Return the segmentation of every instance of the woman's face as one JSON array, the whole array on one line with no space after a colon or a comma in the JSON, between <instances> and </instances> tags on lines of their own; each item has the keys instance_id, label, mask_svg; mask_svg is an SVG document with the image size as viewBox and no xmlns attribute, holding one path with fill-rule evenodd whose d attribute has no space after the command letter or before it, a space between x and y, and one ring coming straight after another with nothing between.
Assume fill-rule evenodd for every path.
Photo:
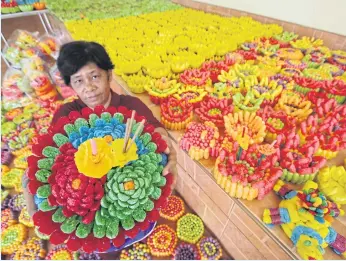
<instances>
[{"instance_id":1,"label":"woman's face","mask_svg":"<svg viewBox=\"0 0 346 261\"><path fill-rule=\"evenodd\" d=\"M101 69L94 63L88 63L77 72L71 76L70 85L75 91L79 97L88 107L93 108L98 105L103 105L107 107L109 104L111 95L110 88L110 84L112 77L112 73Z\"/></svg>"}]
</instances>

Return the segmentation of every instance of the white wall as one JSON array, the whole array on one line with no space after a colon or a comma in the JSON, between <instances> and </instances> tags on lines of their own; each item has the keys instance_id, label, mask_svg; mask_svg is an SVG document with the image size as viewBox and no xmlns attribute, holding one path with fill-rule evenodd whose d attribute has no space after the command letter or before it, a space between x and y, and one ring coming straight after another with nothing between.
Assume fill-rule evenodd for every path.
<instances>
[{"instance_id":1,"label":"white wall","mask_svg":"<svg viewBox=\"0 0 346 261\"><path fill-rule=\"evenodd\" d=\"M206 3L230 8L251 13L298 24L309 27L339 34L346 36L346 0L194 0L194 1Z\"/></svg>"}]
</instances>

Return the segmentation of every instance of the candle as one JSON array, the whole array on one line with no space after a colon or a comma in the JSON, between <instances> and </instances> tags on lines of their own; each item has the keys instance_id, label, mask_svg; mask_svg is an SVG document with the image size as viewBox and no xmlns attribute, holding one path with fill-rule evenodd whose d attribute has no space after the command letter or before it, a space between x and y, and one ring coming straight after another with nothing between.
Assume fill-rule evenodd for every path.
<instances>
[{"instance_id":1,"label":"candle","mask_svg":"<svg viewBox=\"0 0 346 261\"><path fill-rule=\"evenodd\" d=\"M90 139L91 148L92 152L92 155L95 156L97 155L97 147L96 143L94 139Z\"/></svg>"}]
</instances>

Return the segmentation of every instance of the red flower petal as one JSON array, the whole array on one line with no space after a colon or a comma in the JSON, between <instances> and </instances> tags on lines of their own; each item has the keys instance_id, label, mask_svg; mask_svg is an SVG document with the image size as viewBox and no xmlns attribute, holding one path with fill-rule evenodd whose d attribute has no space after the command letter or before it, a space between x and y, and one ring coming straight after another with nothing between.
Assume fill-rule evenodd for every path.
<instances>
[{"instance_id":1,"label":"red flower petal","mask_svg":"<svg viewBox=\"0 0 346 261\"><path fill-rule=\"evenodd\" d=\"M100 191L99 193L95 195L95 200L101 200L104 195L104 191Z\"/></svg>"},{"instance_id":2,"label":"red flower petal","mask_svg":"<svg viewBox=\"0 0 346 261\"><path fill-rule=\"evenodd\" d=\"M52 186L52 195L57 198L59 197L60 193L60 189L59 185L55 184Z\"/></svg>"},{"instance_id":3,"label":"red flower petal","mask_svg":"<svg viewBox=\"0 0 346 261\"><path fill-rule=\"evenodd\" d=\"M67 195L68 199L67 198L67 202L68 206L74 207L79 205L80 204L80 200L75 199L73 198L69 198L68 196L70 195ZM61 192L64 192L62 191L60 191L60 194L61 196Z\"/></svg>"},{"instance_id":4,"label":"red flower petal","mask_svg":"<svg viewBox=\"0 0 346 261\"><path fill-rule=\"evenodd\" d=\"M146 120L146 118L144 116L138 115L136 113L135 118L136 122L141 122L142 120Z\"/></svg>"},{"instance_id":5,"label":"red flower petal","mask_svg":"<svg viewBox=\"0 0 346 261\"><path fill-rule=\"evenodd\" d=\"M161 140L161 134L157 132L155 132L151 135L152 137L152 141L156 143L157 141Z\"/></svg>"},{"instance_id":6,"label":"red flower petal","mask_svg":"<svg viewBox=\"0 0 346 261\"><path fill-rule=\"evenodd\" d=\"M67 124L71 122L70 121L68 117L66 116L64 116L60 118L59 119L55 125L53 130L56 134L57 132L65 134L65 131L63 127Z\"/></svg>"},{"instance_id":7,"label":"red flower petal","mask_svg":"<svg viewBox=\"0 0 346 261\"><path fill-rule=\"evenodd\" d=\"M46 212L40 211L35 212L32 218L33 218L33 221L35 226L39 226L40 224L45 222L46 220L50 220L55 211L56 210L54 210Z\"/></svg>"},{"instance_id":8,"label":"red flower petal","mask_svg":"<svg viewBox=\"0 0 346 261\"><path fill-rule=\"evenodd\" d=\"M147 218L149 222L155 222L159 219L160 215L158 210L155 209L153 210L147 214Z\"/></svg>"},{"instance_id":9,"label":"red flower petal","mask_svg":"<svg viewBox=\"0 0 346 261\"><path fill-rule=\"evenodd\" d=\"M49 205L52 206L58 206L58 202L57 204L55 197L52 195L50 195L47 200L48 200Z\"/></svg>"},{"instance_id":10,"label":"red flower petal","mask_svg":"<svg viewBox=\"0 0 346 261\"><path fill-rule=\"evenodd\" d=\"M100 180L100 181L102 185L106 183L107 179L107 175L103 176Z\"/></svg>"},{"instance_id":11,"label":"red flower petal","mask_svg":"<svg viewBox=\"0 0 346 261\"><path fill-rule=\"evenodd\" d=\"M71 217L75 214L73 212L69 210L65 207L64 206L62 212L64 215L65 216L68 218L69 217Z\"/></svg>"},{"instance_id":12,"label":"red flower petal","mask_svg":"<svg viewBox=\"0 0 346 261\"><path fill-rule=\"evenodd\" d=\"M84 240L83 246L82 247L85 252L90 253L91 253L97 249L97 244L94 243L98 240L91 234Z\"/></svg>"},{"instance_id":13,"label":"red flower petal","mask_svg":"<svg viewBox=\"0 0 346 261\"><path fill-rule=\"evenodd\" d=\"M139 222L138 224L141 230L144 231L148 229L150 225L150 223L147 218L142 222Z\"/></svg>"},{"instance_id":14,"label":"red flower petal","mask_svg":"<svg viewBox=\"0 0 346 261\"><path fill-rule=\"evenodd\" d=\"M169 197L170 196L172 192L171 187L166 184L165 187L162 188L162 193L161 197L165 198L165 199Z\"/></svg>"},{"instance_id":15,"label":"red flower petal","mask_svg":"<svg viewBox=\"0 0 346 261\"><path fill-rule=\"evenodd\" d=\"M86 107L82 109L81 112L82 115L84 119L88 120L89 119L89 115L93 113L93 110L88 107Z\"/></svg>"},{"instance_id":16,"label":"red flower petal","mask_svg":"<svg viewBox=\"0 0 346 261\"><path fill-rule=\"evenodd\" d=\"M36 176L35 175L38 170L38 169L37 165L33 165L31 166L27 169L27 170L26 174L29 179L31 180L35 180L36 178Z\"/></svg>"},{"instance_id":17,"label":"red flower petal","mask_svg":"<svg viewBox=\"0 0 346 261\"><path fill-rule=\"evenodd\" d=\"M118 108L118 112L124 114L122 115L126 115L129 111L126 107L122 106L119 106Z\"/></svg>"},{"instance_id":18,"label":"red flower petal","mask_svg":"<svg viewBox=\"0 0 346 261\"><path fill-rule=\"evenodd\" d=\"M48 235L50 235L55 231L59 229L60 231L60 223L56 223L49 219L44 222L40 223L39 230L42 233Z\"/></svg>"},{"instance_id":19,"label":"red flower petal","mask_svg":"<svg viewBox=\"0 0 346 261\"><path fill-rule=\"evenodd\" d=\"M159 209L164 207L167 203L166 197L160 197L159 199L154 202L155 206L155 209Z\"/></svg>"},{"instance_id":20,"label":"red flower petal","mask_svg":"<svg viewBox=\"0 0 346 261\"><path fill-rule=\"evenodd\" d=\"M157 153L162 153L166 150L168 146L166 142L162 139L156 142L157 146Z\"/></svg>"},{"instance_id":21,"label":"red flower petal","mask_svg":"<svg viewBox=\"0 0 346 261\"><path fill-rule=\"evenodd\" d=\"M166 180L166 184L167 186L171 186L172 185L174 180L174 176L170 173L165 176Z\"/></svg>"},{"instance_id":22,"label":"red flower petal","mask_svg":"<svg viewBox=\"0 0 346 261\"><path fill-rule=\"evenodd\" d=\"M147 132L151 134L154 132L155 128L153 125L149 124L147 124L146 126L145 124L144 131L145 132Z\"/></svg>"},{"instance_id":23,"label":"red flower petal","mask_svg":"<svg viewBox=\"0 0 346 261\"><path fill-rule=\"evenodd\" d=\"M132 110L129 110L125 115L124 113L125 119L130 119L132 115ZM135 115L136 115L136 114L135 113Z\"/></svg>"},{"instance_id":24,"label":"red flower petal","mask_svg":"<svg viewBox=\"0 0 346 261\"><path fill-rule=\"evenodd\" d=\"M76 251L80 249L82 245L83 241L83 240L74 235L73 233L69 238L66 244L68 249L72 251Z\"/></svg>"},{"instance_id":25,"label":"red flower petal","mask_svg":"<svg viewBox=\"0 0 346 261\"><path fill-rule=\"evenodd\" d=\"M93 203L94 202L89 202L91 203L82 203L79 205L83 208L84 208L88 209L92 207Z\"/></svg>"},{"instance_id":26,"label":"red flower petal","mask_svg":"<svg viewBox=\"0 0 346 261\"><path fill-rule=\"evenodd\" d=\"M50 241L52 244L56 245L64 243L69 237L71 235L67 234L66 234L60 230L57 230L55 231L51 234Z\"/></svg>"},{"instance_id":27,"label":"red flower petal","mask_svg":"<svg viewBox=\"0 0 346 261\"><path fill-rule=\"evenodd\" d=\"M125 235L123 230L121 229L120 228L118 236L114 239L112 241L113 245L118 248L120 248L125 242Z\"/></svg>"},{"instance_id":28,"label":"red flower petal","mask_svg":"<svg viewBox=\"0 0 346 261\"><path fill-rule=\"evenodd\" d=\"M47 180L49 184L54 185L52 184L56 184L56 180L55 179L56 175L55 174L51 174L48 178Z\"/></svg>"},{"instance_id":29,"label":"red flower petal","mask_svg":"<svg viewBox=\"0 0 346 261\"><path fill-rule=\"evenodd\" d=\"M83 217L82 222L82 223L86 224L90 224L94 219L95 217L96 211L92 211L90 212Z\"/></svg>"},{"instance_id":30,"label":"red flower petal","mask_svg":"<svg viewBox=\"0 0 346 261\"><path fill-rule=\"evenodd\" d=\"M29 182L27 187L29 192L29 193L34 194L32 195L36 194L37 190L40 186L44 185L44 184L36 180L32 180L30 181Z\"/></svg>"},{"instance_id":31,"label":"red flower petal","mask_svg":"<svg viewBox=\"0 0 346 261\"><path fill-rule=\"evenodd\" d=\"M86 209L80 209L75 211L77 215L78 214L80 216L84 217L89 211Z\"/></svg>"},{"instance_id":32,"label":"red flower petal","mask_svg":"<svg viewBox=\"0 0 346 261\"><path fill-rule=\"evenodd\" d=\"M45 147L43 143L40 142L40 143L32 145L32 151L34 155L38 156L42 156L42 151L44 148Z\"/></svg>"},{"instance_id":33,"label":"red flower petal","mask_svg":"<svg viewBox=\"0 0 346 261\"><path fill-rule=\"evenodd\" d=\"M105 110L108 112L113 116L116 112L117 114L117 108L112 106L110 106Z\"/></svg>"},{"instance_id":34,"label":"red flower petal","mask_svg":"<svg viewBox=\"0 0 346 261\"><path fill-rule=\"evenodd\" d=\"M91 184L89 184L86 189L85 193L86 195L90 195L89 197L93 198L93 196L92 196L94 193L94 186ZM90 202L90 200L86 200L88 201L82 201L85 202Z\"/></svg>"},{"instance_id":35,"label":"red flower petal","mask_svg":"<svg viewBox=\"0 0 346 261\"><path fill-rule=\"evenodd\" d=\"M32 155L27 158L28 166L31 167L37 167L37 161L41 159L43 157L39 157Z\"/></svg>"},{"instance_id":36,"label":"red flower petal","mask_svg":"<svg viewBox=\"0 0 346 261\"><path fill-rule=\"evenodd\" d=\"M111 240L106 237L102 238L97 240L97 246L98 252L104 252L108 250L111 246Z\"/></svg>"},{"instance_id":37,"label":"red flower petal","mask_svg":"<svg viewBox=\"0 0 346 261\"><path fill-rule=\"evenodd\" d=\"M100 208L101 202L99 199L98 201L94 202L95 203L91 206L90 211L96 211Z\"/></svg>"},{"instance_id":38,"label":"red flower petal","mask_svg":"<svg viewBox=\"0 0 346 261\"><path fill-rule=\"evenodd\" d=\"M136 237L140 230L140 229L138 225L135 225L135 227L131 229L124 232L126 236L132 239Z\"/></svg>"},{"instance_id":39,"label":"red flower petal","mask_svg":"<svg viewBox=\"0 0 346 261\"><path fill-rule=\"evenodd\" d=\"M68 116L71 121L74 122L76 122L74 121L82 116L79 111L71 111Z\"/></svg>"},{"instance_id":40,"label":"red flower petal","mask_svg":"<svg viewBox=\"0 0 346 261\"><path fill-rule=\"evenodd\" d=\"M94 109L94 113L98 115L99 116L101 116L102 113L106 111L105 107L102 105L97 105Z\"/></svg>"}]
</instances>

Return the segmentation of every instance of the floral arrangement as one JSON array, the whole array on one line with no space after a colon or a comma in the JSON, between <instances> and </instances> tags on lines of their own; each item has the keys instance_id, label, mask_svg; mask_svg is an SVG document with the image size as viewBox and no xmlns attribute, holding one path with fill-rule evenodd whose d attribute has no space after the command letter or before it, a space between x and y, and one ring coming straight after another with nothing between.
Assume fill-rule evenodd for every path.
<instances>
[{"instance_id":1,"label":"floral arrangement","mask_svg":"<svg viewBox=\"0 0 346 261\"><path fill-rule=\"evenodd\" d=\"M184 99L180 100L171 97L165 102L161 103L161 120L165 127L169 129L176 130L180 130L185 129L188 124L192 121L193 117L193 107L191 103Z\"/></svg>"},{"instance_id":2,"label":"floral arrangement","mask_svg":"<svg viewBox=\"0 0 346 261\"><path fill-rule=\"evenodd\" d=\"M155 222L159 216L158 210L165 202L170 193L171 176L161 176L163 168L163 152L167 146L159 134L154 132L153 126L144 123L146 119L123 107L106 109L99 105L93 110L86 108L80 112L71 112L68 117L63 117L54 125L50 129L49 134L40 137L40 143L33 146L33 155L28 158L29 168L27 173L29 180L28 188L30 192L40 198L39 211L33 216L34 224L39 227L39 232L50 236L50 241L54 244L66 242L66 246L73 251L82 248L84 252L107 251L112 246L121 247L127 238L135 238L140 231L145 231L151 222Z\"/></svg>"},{"instance_id":3,"label":"floral arrangement","mask_svg":"<svg viewBox=\"0 0 346 261\"><path fill-rule=\"evenodd\" d=\"M176 221L185 213L185 209L183 200L180 197L172 195L168 197L168 200L166 206L161 209L160 212L160 216L171 221Z\"/></svg>"},{"instance_id":4,"label":"floral arrangement","mask_svg":"<svg viewBox=\"0 0 346 261\"><path fill-rule=\"evenodd\" d=\"M177 236L175 231L167 225L158 225L154 230L152 234L148 237L147 244L152 255L155 256L160 257L164 257L172 255L174 251L177 244Z\"/></svg>"},{"instance_id":5,"label":"floral arrangement","mask_svg":"<svg viewBox=\"0 0 346 261\"><path fill-rule=\"evenodd\" d=\"M179 143L180 148L188 152L189 156L193 159L197 160L202 159L207 159L211 156L212 157L217 157L220 146L219 137L220 139L219 131L215 124L211 122L205 122L204 124L200 123L193 122L188 125L186 131Z\"/></svg>"},{"instance_id":6,"label":"floral arrangement","mask_svg":"<svg viewBox=\"0 0 346 261\"><path fill-rule=\"evenodd\" d=\"M247 148L242 148L238 143L234 143L231 150L224 149L220 152L220 156L216 159L214 173L214 177L219 185L232 197L240 198L250 200L256 199L261 199L272 190L273 186L283 173L281 168L275 166L275 164L278 160L277 151L272 144L260 145L253 145Z\"/></svg>"}]
</instances>

